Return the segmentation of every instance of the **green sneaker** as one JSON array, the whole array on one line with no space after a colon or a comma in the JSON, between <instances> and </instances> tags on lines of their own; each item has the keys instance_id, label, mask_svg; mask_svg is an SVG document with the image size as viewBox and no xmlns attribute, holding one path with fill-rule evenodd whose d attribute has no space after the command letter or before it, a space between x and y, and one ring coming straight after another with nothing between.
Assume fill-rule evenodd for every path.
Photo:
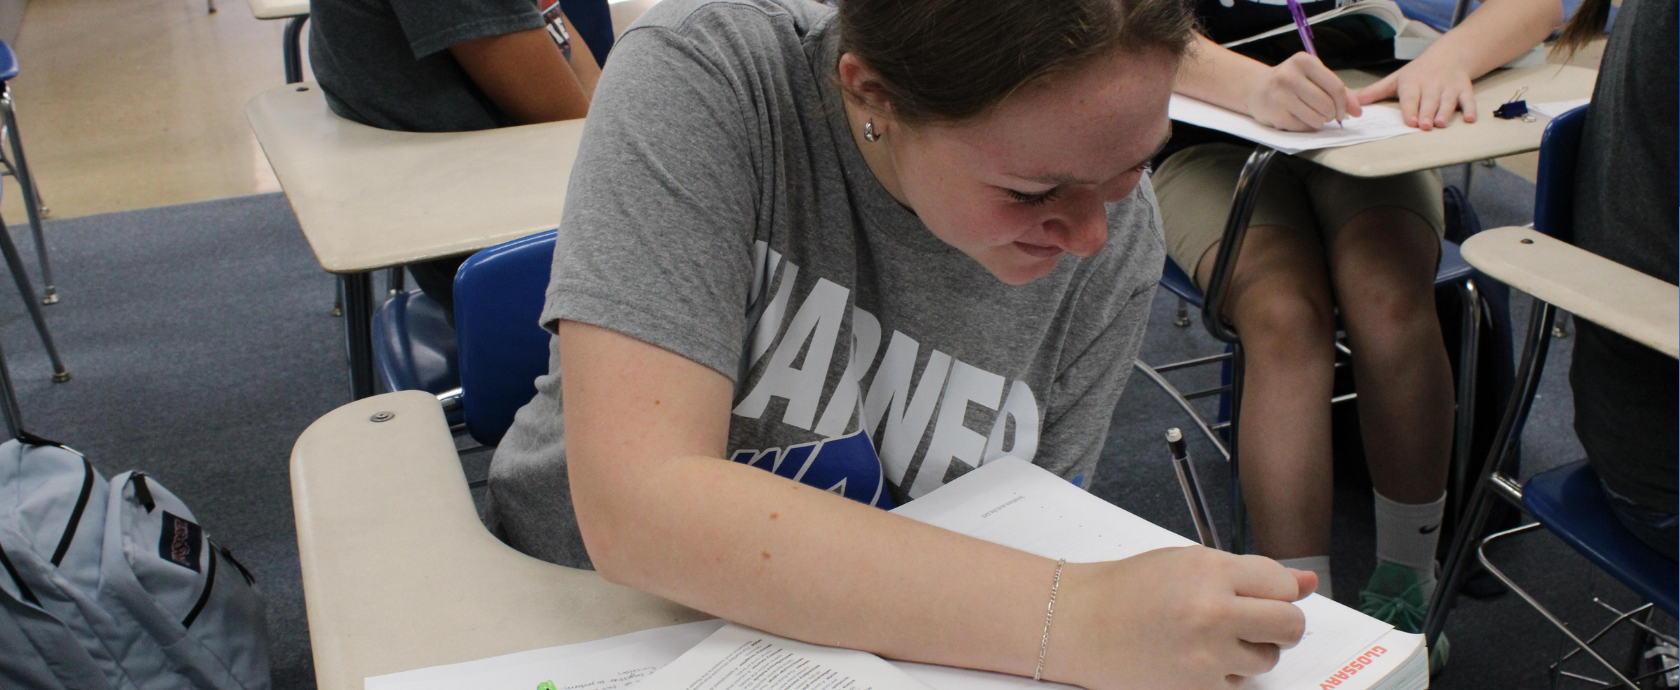
<instances>
[{"instance_id":1,"label":"green sneaker","mask_svg":"<svg viewBox=\"0 0 1680 690\"><path fill-rule=\"evenodd\" d=\"M1413 569L1392 562L1380 561L1366 588L1359 593L1360 608L1363 613L1388 623L1403 632L1416 634L1422 631L1429 599L1437 585L1434 578L1420 578ZM1429 673L1433 677L1446 665L1450 652L1449 641L1444 633L1438 637L1436 645L1429 650Z\"/></svg>"}]
</instances>

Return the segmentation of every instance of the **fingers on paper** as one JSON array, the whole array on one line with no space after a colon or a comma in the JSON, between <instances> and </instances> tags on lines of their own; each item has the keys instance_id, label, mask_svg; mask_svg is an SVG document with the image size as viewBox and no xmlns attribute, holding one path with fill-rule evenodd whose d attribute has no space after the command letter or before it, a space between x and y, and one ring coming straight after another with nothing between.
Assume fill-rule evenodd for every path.
<instances>
[{"instance_id":1,"label":"fingers on paper","mask_svg":"<svg viewBox=\"0 0 1680 690\"><path fill-rule=\"evenodd\" d=\"M1237 639L1256 644L1269 644L1286 650L1298 644L1305 631L1305 616L1300 608L1291 603L1262 599L1238 598L1233 606L1234 614L1233 631Z\"/></svg>"},{"instance_id":2,"label":"fingers on paper","mask_svg":"<svg viewBox=\"0 0 1680 690\"><path fill-rule=\"evenodd\" d=\"M1454 113L1456 112L1459 106L1460 98L1458 94L1447 92L1442 95L1439 105L1435 113L1435 124L1438 128L1448 126Z\"/></svg>"},{"instance_id":3,"label":"fingers on paper","mask_svg":"<svg viewBox=\"0 0 1680 690\"><path fill-rule=\"evenodd\" d=\"M1463 113L1463 121L1467 123L1474 123L1477 118L1477 105L1474 96L1474 92L1470 89L1465 89L1460 94L1458 98L1461 110Z\"/></svg>"},{"instance_id":4,"label":"fingers on paper","mask_svg":"<svg viewBox=\"0 0 1680 690\"><path fill-rule=\"evenodd\" d=\"M1414 81L1407 80L1399 83L1397 87L1397 94L1403 119L1408 126L1424 128L1419 119L1418 114L1421 97L1420 88Z\"/></svg>"},{"instance_id":5,"label":"fingers on paper","mask_svg":"<svg viewBox=\"0 0 1680 690\"><path fill-rule=\"evenodd\" d=\"M1340 78L1322 64L1318 59L1304 53L1297 55L1300 70L1299 77L1292 80L1290 84L1292 91L1310 112L1295 112L1298 118L1317 127L1334 120L1345 119L1346 115L1345 94L1347 90Z\"/></svg>"},{"instance_id":6,"label":"fingers on paper","mask_svg":"<svg viewBox=\"0 0 1680 690\"><path fill-rule=\"evenodd\" d=\"M1420 95L1416 111L1417 127L1425 131L1445 125L1438 120L1438 113L1443 101L1441 91L1437 88L1425 88L1420 90Z\"/></svg>"},{"instance_id":7,"label":"fingers on paper","mask_svg":"<svg viewBox=\"0 0 1680 690\"><path fill-rule=\"evenodd\" d=\"M1315 572L1309 571L1295 570L1291 569L1299 588L1297 601L1315 592L1319 582L1319 577Z\"/></svg>"},{"instance_id":8,"label":"fingers on paper","mask_svg":"<svg viewBox=\"0 0 1680 690\"><path fill-rule=\"evenodd\" d=\"M1234 594L1240 597L1274 600L1280 602L1291 602L1299 598L1300 587L1292 571L1271 559L1255 555L1234 557L1231 569L1231 579Z\"/></svg>"},{"instance_id":9,"label":"fingers on paper","mask_svg":"<svg viewBox=\"0 0 1680 690\"><path fill-rule=\"evenodd\" d=\"M1237 644L1239 649L1232 657L1229 669L1235 675L1250 677L1257 676L1271 670L1278 662L1281 652L1280 648L1275 644L1255 643L1239 640Z\"/></svg>"},{"instance_id":10,"label":"fingers on paper","mask_svg":"<svg viewBox=\"0 0 1680 690\"><path fill-rule=\"evenodd\" d=\"M1398 73L1394 73L1366 87L1358 92L1358 100L1361 105L1368 105L1383 100L1396 97L1397 93Z\"/></svg>"}]
</instances>

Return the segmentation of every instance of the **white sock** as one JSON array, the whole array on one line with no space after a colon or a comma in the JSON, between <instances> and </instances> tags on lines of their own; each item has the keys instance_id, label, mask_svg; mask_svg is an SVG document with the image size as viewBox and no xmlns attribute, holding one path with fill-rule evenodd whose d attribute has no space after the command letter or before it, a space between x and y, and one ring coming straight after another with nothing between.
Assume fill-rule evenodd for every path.
<instances>
[{"instance_id":1,"label":"white sock","mask_svg":"<svg viewBox=\"0 0 1680 690\"><path fill-rule=\"evenodd\" d=\"M1316 593L1327 598L1333 598L1330 558L1328 555L1315 556L1277 560L1281 565L1298 570L1315 572L1318 576L1318 583Z\"/></svg>"},{"instance_id":2,"label":"white sock","mask_svg":"<svg viewBox=\"0 0 1680 690\"><path fill-rule=\"evenodd\" d=\"M1393 501L1374 491L1377 556L1379 560L1391 562L1411 568L1424 580L1434 580L1435 557L1445 507L1446 493L1434 502L1423 504L1406 504Z\"/></svg>"}]
</instances>

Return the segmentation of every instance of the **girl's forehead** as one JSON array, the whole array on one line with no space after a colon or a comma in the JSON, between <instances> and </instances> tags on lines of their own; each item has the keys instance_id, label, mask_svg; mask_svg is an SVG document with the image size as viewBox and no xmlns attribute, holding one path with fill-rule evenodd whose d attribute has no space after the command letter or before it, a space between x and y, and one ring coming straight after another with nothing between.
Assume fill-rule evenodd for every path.
<instances>
[{"instance_id":1,"label":"girl's forehead","mask_svg":"<svg viewBox=\"0 0 1680 690\"><path fill-rule=\"evenodd\" d=\"M1109 168L1134 165L1155 150L1171 129L1166 114L1177 62L1169 59L1149 60L1133 55L1103 61L1021 90L983 116L966 123L935 128L935 136L972 151L974 155L1006 164L1011 173L1051 174L1106 179L1122 171Z\"/></svg>"}]
</instances>

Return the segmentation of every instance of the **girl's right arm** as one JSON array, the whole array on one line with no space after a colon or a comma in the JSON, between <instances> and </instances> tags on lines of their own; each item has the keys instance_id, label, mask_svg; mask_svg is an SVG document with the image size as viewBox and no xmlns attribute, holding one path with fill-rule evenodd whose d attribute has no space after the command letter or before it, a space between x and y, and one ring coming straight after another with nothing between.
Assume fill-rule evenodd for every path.
<instances>
[{"instance_id":1,"label":"girl's right arm","mask_svg":"<svg viewBox=\"0 0 1680 690\"><path fill-rule=\"evenodd\" d=\"M1319 129L1331 122L1362 113L1357 95L1345 86L1338 76L1315 57L1304 52L1298 53L1276 67L1271 67L1225 48L1198 34L1189 53L1182 62L1174 88L1175 92L1245 114L1266 125L1287 131L1310 131Z\"/></svg>"},{"instance_id":2,"label":"girl's right arm","mask_svg":"<svg viewBox=\"0 0 1680 690\"><path fill-rule=\"evenodd\" d=\"M610 330L566 320L558 326L569 475L576 514L593 563L605 578L770 632L822 644L862 649L896 658L1031 676L1037 665L1054 562L916 522L724 459L733 385L723 374L678 355ZM1280 647L1292 646L1303 634L1304 618L1290 602L1313 590L1312 576L1284 569L1273 561L1193 547L1155 551L1122 561L1065 566L1044 669L1046 678L1096 688L1226 688L1274 666Z\"/></svg>"}]
</instances>

